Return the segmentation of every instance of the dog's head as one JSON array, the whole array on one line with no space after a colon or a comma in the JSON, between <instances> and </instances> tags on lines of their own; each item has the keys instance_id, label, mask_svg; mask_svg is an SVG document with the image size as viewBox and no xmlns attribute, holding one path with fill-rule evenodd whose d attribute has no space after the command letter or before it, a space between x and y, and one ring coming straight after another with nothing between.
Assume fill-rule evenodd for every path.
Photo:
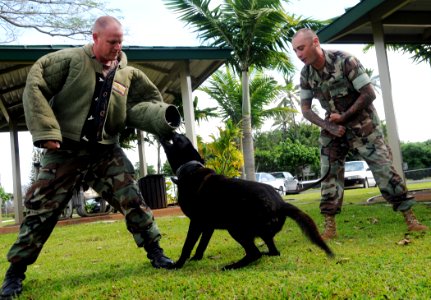
<instances>
[{"instance_id":1,"label":"dog's head","mask_svg":"<svg viewBox=\"0 0 431 300\"><path fill-rule=\"evenodd\" d=\"M174 133L171 140L161 139L160 142L163 147L167 157L169 163L174 173L183 165L194 160L203 164L205 162L194 147L192 143L184 134Z\"/></svg>"}]
</instances>

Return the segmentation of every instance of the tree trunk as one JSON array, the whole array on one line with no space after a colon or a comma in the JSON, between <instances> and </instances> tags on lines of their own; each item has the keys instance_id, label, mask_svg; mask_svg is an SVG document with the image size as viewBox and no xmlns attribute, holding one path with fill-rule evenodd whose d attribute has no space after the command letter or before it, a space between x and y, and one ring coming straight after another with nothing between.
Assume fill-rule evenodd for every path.
<instances>
[{"instance_id":1,"label":"tree trunk","mask_svg":"<svg viewBox=\"0 0 431 300\"><path fill-rule=\"evenodd\" d=\"M252 136L251 117L251 108L249 92L249 77L248 70L244 70L242 73L242 117L243 139L243 155L244 159L245 179L253 181L256 181L255 172L254 149Z\"/></svg>"},{"instance_id":2,"label":"tree trunk","mask_svg":"<svg viewBox=\"0 0 431 300\"><path fill-rule=\"evenodd\" d=\"M244 164L241 167L241 179L246 179L246 175L244 174L246 174ZM244 152L243 141L243 137L241 137L240 140L240 150L243 155L243 161L244 159Z\"/></svg>"}]
</instances>

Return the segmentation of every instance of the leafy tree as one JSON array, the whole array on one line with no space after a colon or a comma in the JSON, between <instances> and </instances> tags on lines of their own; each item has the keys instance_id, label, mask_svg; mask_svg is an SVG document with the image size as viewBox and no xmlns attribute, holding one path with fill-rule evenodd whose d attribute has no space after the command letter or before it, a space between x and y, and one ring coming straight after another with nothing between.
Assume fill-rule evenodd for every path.
<instances>
[{"instance_id":1,"label":"leafy tree","mask_svg":"<svg viewBox=\"0 0 431 300\"><path fill-rule=\"evenodd\" d=\"M162 173L169 176L173 176L175 175L172 170L172 169L168 161L165 161L165 162L162 167Z\"/></svg>"},{"instance_id":2,"label":"leafy tree","mask_svg":"<svg viewBox=\"0 0 431 300\"><path fill-rule=\"evenodd\" d=\"M414 62L419 63L424 62L431 65L431 44L386 44L386 48L394 51L401 52L404 54L410 54L411 58ZM365 53L375 46L373 44L369 44L363 48Z\"/></svg>"},{"instance_id":3,"label":"leafy tree","mask_svg":"<svg viewBox=\"0 0 431 300\"><path fill-rule=\"evenodd\" d=\"M407 163L410 170L415 169L431 168L431 140L425 142L405 143L401 143L401 149L403 161Z\"/></svg>"},{"instance_id":4,"label":"leafy tree","mask_svg":"<svg viewBox=\"0 0 431 300\"><path fill-rule=\"evenodd\" d=\"M267 150L271 150L275 146L279 144L285 140L285 138L282 130L278 129L275 129L275 130L263 132L259 132L254 135L254 138L256 149Z\"/></svg>"},{"instance_id":5,"label":"leafy tree","mask_svg":"<svg viewBox=\"0 0 431 300\"><path fill-rule=\"evenodd\" d=\"M309 123L301 122L298 123L287 131L287 137L290 141L295 142L300 144L318 148L320 147L319 141L320 133L320 129L317 125Z\"/></svg>"},{"instance_id":6,"label":"leafy tree","mask_svg":"<svg viewBox=\"0 0 431 300\"><path fill-rule=\"evenodd\" d=\"M120 146L124 149L132 149L136 146L134 144L138 138L137 130L135 128L127 127L126 128L121 131L123 132L120 132L120 136L119 140Z\"/></svg>"},{"instance_id":7,"label":"leafy tree","mask_svg":"<svg viewBox=\"0 0 431 300\"><path fill-rule=\"evenodd\" d=\"M6 192L2 186L0 184L0 195L1 203L3 203L9 200L12 196L12 194Z\"/></svg>"},{"instance_id":8,"label":"leafy tree","mask_svg":"<svg viewBox=\"0 0 431 300\"><path fill-rule=\"evenodd\" d=\"M139 162L136 162L134 166L135 172L135 178L138 179L142 177L141 172L140 174L140 169ZM152 174L156 174L156 171L153 165L148 165L147 163L147 171L148 175Z\"/></svg>"},{"instance_id":9,"label":"leafy tree","mask_svg":"<svg viewBox=\"0 0 431 300\"><path fill-rule=\"evenodd\" d=\"M411 59L415 62L419 63L424 62L430 65L431 65L431 45L429 44L388 44L387 46L388 48L396 51L400 51L405 54L405 53L409 53L411 55Z\"/></svg>"},{"instance_id":10,"label":"leafy tree","mask_svg":"<svg viewBox=\"0 0 431 300\"><path fill-rule=\"evenodd\" d=\"M218 117L218 115L215 111L216 109L215 107L199 108L198 105L199 100L197 96L195 96L193 101L193 105L195 118L198 124L200 121L204 120L208 121L209 118L214 117ZM178 107L178 109L183 119L184 119L184 112L182 99L180 95L177 95L174 100L174 104Z\"/></svg>"},{"instance_id":11,"label":"leafy tree","mask_svg":"<svg viewBox=\"0 0 431 300\"><path fill-rule=\"evenodd\" d=\"M252 135L252 114L249 93L249 75L250 67L277 69L287 74L293 71L293 67L287 53L287 43L291 38L297 28L308 26L316 29L321 26L321 22L298 18L293 15L289 16L285 11L280 0L265 1L235 0L225 0L214 8L210 9L210 0L165 0L168 7L180 14L180 18L195 28L199 38L213 46L228 48L233 50L232 58L227 62L241 75L242 83L242 120L241 125L243 129L243 149L246 178L255 181L254 153Z\"/></svg>"},{"instance_id":12,"label":"leafy tree","mask_svg":"<svg viewBox=\"0 0 431 300\"><path fill-rule=\"evenodd\" d=\"M298 86L294 84L293 79L290 75L289 77L285 78L285 85L282 92L282 98L277 106L280 107L289 108L290 110L275 118L275 120L272 126L278 129L281 129L283 133L286 133L288 128L296 125L296 116L298 112L297 107L300 102L299 93L300 91Z\"/></svg>"},{"instance_id":13,"label":"leafy tree","mask_svg":"<svg viewBox=\"0 0 431 300\"><path fill-rule=\"evenodd\" d=\"M280 153L278 160L278 165L284 169L289 170L294 174L304 177L303 170L309 165L314 172L314 173L318 173L319 168L320 164L320 153L319 148L306 145L295 142L291 142L287 140L278 146L276 151Z\"/></svg>"},{"instance_id":14,"label":"leafy tree","mask_svg":"<svg viewBox=\"0 0 431 300\"><path fill-rule=\"evenodd\" d=\"M320 162L318 138L319 136L319 129L315 126L303 123L299 123L296 129L302 129L304 133L298 135L301 139L289 138L285 139L283 130L276 130L255 135L256 145L256 162L260 171L265 171L269 172L276 171L287 171L302 176L303 171L306 166L310 166L315 173L318 173ZM289 128L287 134L289 136L294 128Z\"/></svg>"},{"instance_id":15,"label":"leafy tree","mask_svg":"<svg viewBox=\"0 0 431 300\"><path fill-rule=\"evenodd\" d=\"M301 113L297 113L300 111L300 99L299 95L300 91L299 86L294 84L292 77L290 76L284 78L285 84L282 89L283 98L279 101L278 107L286 108L286 111L280 116L275 117L275 120L272 126L276 129L282 130L284 139L288 138L293 141L296 140L300 140L299 143L318 146L317 140L318 141L320 129L315 125L304 120ZM313 138L312 144L309 144L310 141L304 141L303 134L305 134L306 139ZM312 108L314 110L318 110L317 106L313 103ZM298 114L300 117L298 120Z\"/></svg>"},{"instance_id":16,"label":"leafy tree","mask_svg":"<svg viewBox=\"0 0 431 300\"><path fill-rule=\"evenodd\" d=\"M76 39L82 39L91 34L91 28L95 20L101 13L108 14L119 10L105 9L106 5L106 1L100 0L76 0L72 1L68 0L34 0L30 1L12 0L2 1L0 7L0 43L12 42L17 39L22 29L33 29L41 33L53 36L59 36Z\"/></svg>"},{"instance_id":17,"label":"leafy tree","mask_svg":"<svg viewBox=\"0 0 431 300\"><path fill-rule=\"evenodd\" d=\"M0 224L1 222L1 215L3 212L3 206L5 202L11 199L13 195L11 193L7 193L1 185L0 186Z\"/></svg>"},{"instance_id":18,"label":"leafy tree","mask_svg":"<svg viewBox=\"0 0 431 300\"><path fill-rule=\"evenodd\" d=\"M281 143L286 140L313 147L319 148L319 141L320 131L319 127L313 124L308 123L304 122L299 122L293 127L288 127L287 132L285 132L281 129L276 129L266 132L262 132L258 133L254 136L256 148L263 148L272 149L273 146Z\"/></svg>"},{"instance_id":19,"label":"leafy tree","mask_svg":"<svg viewBox=\"0 0 431 300\"><path fill-rule=\"evenodd\" d=\"M216 174L222 174L229 177L238 177L241 173L241 168L243 164L243 159L238 142L241 137L241 130L233 124L232 120L228 120L224 129L219 127L219 139L212 135L213 143L205 144L200 141L199 149L201 149L201 154L205 161L206 166L215 170Z\"/></svg>"}]
</instances>

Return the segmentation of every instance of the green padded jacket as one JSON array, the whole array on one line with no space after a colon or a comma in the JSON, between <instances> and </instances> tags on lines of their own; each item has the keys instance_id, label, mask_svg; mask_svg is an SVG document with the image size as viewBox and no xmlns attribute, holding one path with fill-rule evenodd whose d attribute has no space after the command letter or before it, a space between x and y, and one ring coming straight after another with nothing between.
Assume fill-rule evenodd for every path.
<instances>
[{"instance_id":1,"label":"green padded jacket","mask_svg":"<svg viewBox=\"0 0 431 300\"><path fill-rule=\"evenodd\" d=\"M103 65L93 58L91 43L81 47L68 48L47 54L36 61L29 71L23 94L23 103L27 126L32 135L34 145L38 145L40 141L47 140L62 141L64 137L79 142L84 123L90 108L96 83L96 72L102 73ZM114 79L103 130L102 144L111 144L119 142L119 134L126 126L146 131L161 136L166 135L176 129L180 122L170 123L166 120L167 110L177 110L175 106L163 102L161 95L157 88L141 70L127 65L127 57L123 51Z\"/></svg>"}]
</instances>

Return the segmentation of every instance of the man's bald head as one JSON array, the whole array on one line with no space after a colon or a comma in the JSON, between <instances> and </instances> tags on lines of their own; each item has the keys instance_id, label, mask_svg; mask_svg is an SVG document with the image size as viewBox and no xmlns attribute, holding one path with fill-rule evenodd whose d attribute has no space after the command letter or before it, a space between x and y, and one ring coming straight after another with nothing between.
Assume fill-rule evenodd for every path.
<instances>
[{"instance_id":1,"label":"man's bald head","mask_svg":"<svg viewBox=\"0 0 431 300\"><path fill-rule=\"evenodd\" d=\"M301 28L293 35L292 40L299 36L303 37L304 39L312 41L314 38L318 38L317 34L311 29L309 28Z\"/></svg>"},{"instance_id":2,"label":"man's bald head","mask_svg":"<svg viewBox=\"0 0 431 300\"><path fill-rule=\"evenodd\" d=\"M105 30L109 27L113 25L115 26L122 27L122 24L115 18L111 16L101 16L103 17L99 17L95 22L92 29L92 34L97 33L97 34L104 31Z\"/></svg>"}]
</instances>

